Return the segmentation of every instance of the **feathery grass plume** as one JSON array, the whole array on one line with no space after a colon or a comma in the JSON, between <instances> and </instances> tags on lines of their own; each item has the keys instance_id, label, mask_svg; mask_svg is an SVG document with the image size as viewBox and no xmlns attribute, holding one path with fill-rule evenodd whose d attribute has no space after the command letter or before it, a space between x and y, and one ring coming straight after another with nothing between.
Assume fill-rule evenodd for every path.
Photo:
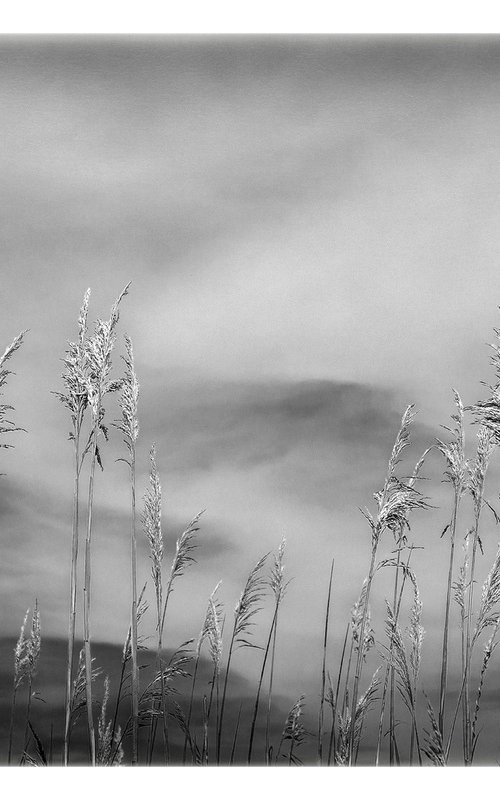
<instances>
[{"instance_id":1,"label":"feathery grass plume","mask_svg":"<svg viewBox=\"0 0 500 800\"><path fill-rule=\"evenodd\" d=\"M80 714L86 707L86 690L85 686L86 680L86 675L85 652L83 647L79 654L79 661L73 683L71 696L70 713L70 730L75 724ZM102 672L101 668L92 668L92 681L95 682ZM91 660L95 662L95 657Z\"/></svg>"},{"instance_id":2,"label":"feathery grass plume","mask_svg":"<svg viewBox=\"0 0 500 800\"><path fill-rule=\"evenodd\" d=\"M150 485L144 496L144 509L141 517L144 531L150 547L151 569L155 590L157 610L157 629L160 633L161 614L163 594L162 579L162 564L164 553L164 545L161 524L161 486L156 463L156 447L153 443L150 452L150 466L149 481Z\"/></svg>"},{"instance_id":3,"label":"feathery grass plume","mask_svg":"<svg viewBox=\"0 0 500 800\"><path fill-rule=\"evenodd\" d=\"M247 637L251 634L254 616L260 609L260 603L264 596L266 582L262 577L261 573L269 554L267 552L256 564L249 574L243 591L234 609L234 619L226 667L218 725L217 740L217 763L220 764L221 748L221 741L226 697L231 661L234 649L241 647L256 647Z\"/></svg>"},{"instance_id":4,"label":"feathery grass plume","mask_svg":"<svg viewBox=\"0 0 500 800\"><path fill-rule=\"evenodd\" d=\"M25 635L26 626L29 613L29 608L26 612L21 628L19 637L14 650L14 665L13 688L11 708L8 754L8 763L10 766L12 753L13 735L16 703L17 693L28 673L28 667L29 663L26 651L27 647L27 639Z\"/></svg>"},{"instance_id":5,"label":"feathery grass plume","mask_svg":"<svg viewBox=\"0 0 500 800\"><path fill-rule=\"evenodd\" d=\"M499 544L493 564L483 585L479 609L475 629L472 638L473 645L481 633L488 627L492 625L496 626L500 618L499 613L491 613L500 600L500 544Z\"/></svg>"},{"instance_id":6,"label":"feathery grass plume","mask_svg":"<svg viewBox=\"0 0 500 800\"><path fill-rule=\"evenodd\" d=\"M96 762L96 748L92 701L92 666L90 620L91 610L91 539L92 535L95 468L97 462L102 470L102 462L97 438L102 434L106 440L108 433L104 422L105 410L103 406L103 400L108 393L115 392L121 388L121 381L114 381L110 379L112 364L111 358L116 336L115 331L119 318L119 306L121 301L128 293L129 283L122 291L111 308L109 320L104 321L99 319L95 322L94 334L83 341L86 366L86 385L88 404L91 414L91 431L82 458L89 452L90 458L90 472L89 476L84 568L84 639L86 670L86 691L87 723L92 767Z\"/></svg>"},{"instance_id":7,"label":"feathery grass plume","mask_svg":"<svg viewBox=\"0 0 500 800\"><path fill-rule=\"evenodd\" d=\"M202 765L202 753L201 753L194 737L191 733L188 721L184 714L183 710L177 702L173 701L172 706L172 711L169 712L171 716L175 719L182 733L183 733L191 751L192 757L193 765Z\"/></svg>"},{"instance_id":8,"label":"feathery grass plume","mask_svg":"<svg viewBox=\"0 0 500 800\"><path fill-rule=\"evenodd\" d=\"M294 750L302 744L306 736L306 732L302 720L305 696L301 695L291 709L286 720L277 754L276 761L279 760L284 743L290 741L290 746L288 755L283 754L283 758L287 759L289 765L302 763L295 755Z\"/></svg>"},{"instance_id":9,"label":"feathery grass plume","mask_svg":"<svg viewBox=\"0 0 500 800\"><path fill-rule=\"evenodd\" d=\"M191 639L181 644L179 648L172 654L167 664L161 663L160 669L156 671L152 679L141 694L140 703L143 707L140 711L140 718L147 719L151 717L155 718L162 715L162 710L154 707L154 703L150 701L160 701L163 694L175 694L176 690L171 684L178 678L188 678L190 675L186 668L193 661L193 651L189 649L194 640ZM149 702L151 707L147 708Z\"/></svg>"},{"instance_id":10,"label":"feathery grass plume","mask_svg":"<svg viewBox=\"0 0 500 800\"><path fill-rule=\"evenodd\" d=\"M364 643L368 611L368 606L372 582L374 577L377 551L380 538L387 529L400 536L402 530L409 528L408 518L411 511L420 508L428 508L426 500L410 485L403 484L394 474L404 449L409 445L411 425L414 419L413 405L409 405L405 412L389 459L388 468L383 489L373 495L377 505L377 514L374 518L368 511L363 512L370 525L371 531L371 558L366 587L366 591L359 638L360 642ZM356 709L363 664L363 646L358 648L353 687L352 707ZM352 763L354 755L354 726L352 726L349 745L349 763Z\"/></svg>"},{"instance_id":11,"label":"feathery grass plume","mask_svg":"<svg viewBox=\"0 0 500 800\"><path fill-rule=\"evenodd\" d=\"M495 621L493 632L486 643L484 648L479 683L477 691L474 712L471 727L471 762L473 760L477 744L479 734L477 731L477 725L483 688L486 672L492 655L499 643L496 638L500 625L500 617Z\"/></svg>"},{"instance_id":12,"label":"feathery grass plume","mask_svg":"<svg viewBox=\"0 0 500 800\"><path fill-rule=\"evenodd\" d=\"M397 688L410 714L412 722L419 760L421 765L421 757L416 715L416 700L415 689L418 672L410 668L408 659L400 628L390 604L386 602L387 615L385 625L386 633L391 647L387 648L387 655L395 669L397 680ZM417 605L416 622L415 641L411 641L415 668L419 666L420 660L421 633L420 631L418 606ZM410 760L412 753L410 751Z\"/></svg>"},{"instance_id":13,"label":"feathery grass plume","mask_svg":"<svg viewBox=\"0 0 500 800\"><path fill-rule=\"evenodd\" d=\"M162 577L162 565L164 554L164 546L161 522L162 505L161 500L161 486L156 461L156 447L153 443L150 452L150 466L149 481L150 485L144 496L144 508L141 517L144 532L149 543L151 564L151 572L155 589L156 605L156 620L157 640L156 657L157 671L161 673L162 627L163 586ZM149 734L148 751L148 763L150 763L154 744L153 739L154 726L153 721L155 708L153 704L150 721L151 723Z\"/></svg>"},{"instance_id":14,"label":"feathery grass plume","mask_svg":"<svg viewBox=\"0 0 500 800\"><path fill-rule=\"evenodd\" d=\"M207 638L209 641L210 653L214 667L214 673L212 685L212 692L216 676L218 675L222 653L222 637L220 616L222 612L222 607L216 596L222 581L219 581L210 596L204 621L198 638L196 643L195 654L195 663L193 674L188 712L185 722L186 727L183 754L183 764L185 764L188 744L190 745L193 759L195 759L195 753L191 745L192 743L190 731L195 689L202 645Z\"/></svg>"},{"instance_id":15,"label":"feathery grass plume","mask_svg":"<svg viewBox=\"0 0 500 800\"><path fill-rule=\"evenodd\" d=\"M24 742L24 752L26 752L28 747L30 724L31 703L33 695L33 683L37 668L40 655L41 643L40 612L39 614L38 602L36 599L34 609L32 616L32 621L30 635L25 641L25 667L28 685L28 699L26 711L26 716Z\"/></svg>"},{"instance_id":16,"label":"feathery grass plume","mask_svg":"<svg viewBox=\"0 0 500 800\"><path fill-rule=\"evenodd\" d=\"M447 756L444 750L442 734L431 704L428 698L426 698L428 715L431 723L431 731L424 729L425 737L422 746L422 750L424 753L435 766L446 766Z\"/></svg>"},{"instance_id":17,"label":"feathery grass plume","mask_svg":"<svg viewBox=\"0 0 500 800\"><path fill-rule=\"evenodd\" d=\"M451 435L451 439L447 443L437 438L437 449L444 456L446 463L445 478L452 485L454 494L453 508L451 521L443 533L450 527L450 549L444 624L443 633L438 723L442 739L444 735L444 723L448 667L448 650L450 606L451 602L456 530L460 502L468 484L469 464L465 454L464 407L459 393L453 389L456 411L452 416L453 427L443 426Z\"/></svg>"},{"instance_id":18,"label":"feathery grass plume","mask_svg":"<svg viewBox=\"0 0 500 800\"><path fill-rule=\"evenodd\" d=\"M104 680L104 695L101 707L101 711L98 721L98 731L97 754L96 760L98 765L104 766L109 764L112 748L112 720L107 721L106 718L107 705L109 700L109 678L107 675Z\"/></svg>"},{"instance_id":19,"label":"feathery grass plume","mask_svg":"<svg viewBox=\"0 0 500 800\"><path fill-rule=\"evenodd\" d=\"M131 339L125 335L126 354L123 358L125 369L119 401L122 417L121 421L113 424L123 433L123 440L128 451L129 457L123 460L129 467L131 506L130 548L131 556L131 648L132 670L132 765L136 765L138 761L138 712L139 690L139 675L137 655L138 645L137 614L137 549L136 526L136 442L139 434L138 411L139 385L135 370L133 348Z\"/></svg>"},{"instance_id":20,"label":"feathery grass plume","mask_svg":"<svg viewBox=\"0 0 500 800\"><path fill-rule=\"evenodd\" d=\"M107 721L107 707L109 702L110 688L110 683L109 678L107 675L104 680L104 694L99 717L98 722L97 753L96 760L98 765L103 766L121 765L124 755L123 749L121 744L122 736L120 726L115 733L113 730L113 724L111 720ZM115 752L112 751L115 744Z\"/></svg>"},{"instance_id":21,"label":"feathery grass plume","mask_svg":"<svg viewBox=\"0 0 500 800\"><path fill-rule=\"evenodd\" d=\"M275 642L275 634L277 626L279 608L285 594L287 586L284 579L284 556L286 544L286 538L282 537L271 571L269 582L269 586L275 598L275 602L272 620L265 648L254 705L250 731L247 759L249 765L251 762L255 729L256 725L260 699L266 666L274 637ZM266 754L268 751L269 721L266 725ZM274 670L274 651L271 666L271 675L270 684L272 689L272 677ZM270 692L268 698L268 714L269 716L270 697Z\"/></svg>"},{"instance_id":22,"label":"feathery grass plume","mask_svg":"<svg viewBox=\"0 0 500 800\"><path fill-rule=\"evenodd\" d=\"M4 365L22 345L27 330L24 330L17 336L5 350L3 354L0 358L0 397L3 393L1 391L6 384L8 376L13 374L11 370L7 369ZM16 426L12 422L7 419L7 414L15 409L12 405L0 403L0 436L12 433L18 431L24 431L24 429ZM0 448L6 449L14 446L8 443L0 442Z\"/></svg>"},{"instance_id":23,"label":"feathery grass plume","mask_svg":"<svg viewBox=\"0 0 500 800\"><path fill-rule=\"evenodd\" d=\"M82 465L80 450L81 431L88 402L88 369L86 345L88 311L90 296L90 289L86 290L78 320L78 336L76 342L69 342L64 361L65 369L61 377L65 391L54 393L70 413L71 427L69 438L73 443L74 460L71 562L70 579L70 598L68 620L68 643L66 669L65 717L64 748L63 764L67 767L69 759L69 748L71 705L71 695L73 679L73 668L77 606L77 581L79 538L79 508L80 476Z\"/></svg>"},{"instance_id":24,"label":"feathery grass plume","mask_svg":"<svg viewBox=\"0 0 500 800\"><path fill-rule=\"evenodd\" d=\"M357 758L358 752L365 720L370 709L376 700L376 692L379 686L378 674L379 670L378 668L373 676L367 689L357 702L354 723L352 725L352 711L348 705L344 708L342 712L338 712L338 734L334 754L335 764L339 766L346 766L349 762L349 753L351 734L353 732L354 748L354 762Z\"/></svg>"},{"instance_id":25,"label":"feathery grass plume","mask_svg":"<svg viewBox=\"0 0 500 800\"><path fill-rule=\"evenodd\" d=\"M191 554L197 546L196 535L199 530L198 523L204 511L203 509L193 518L176 542L176 548L171 567L166 589L161 621L161 630L163 634L166 612L169 598L173 590L173 586L176 579L183 575L185 570L190 564L195 562L194 558Z\"/></svg>"},{"instance_id":26,"label":"feathery grass plume","mask_svg":"<svg viewBox=\"0 0 500 800\"><path fill-rule=\"evenodd\" d=\"M265 753L266 763L269 764L271 712L276 649L279 609L290 581L285 581L284 572L284 558L286 543L286 538L283 536L278 549L271 572L270 587L275 599L275 613L274 628L272 632L272 641L268 689L267 702L265 744Z\"/></svg>"}]
</instances>

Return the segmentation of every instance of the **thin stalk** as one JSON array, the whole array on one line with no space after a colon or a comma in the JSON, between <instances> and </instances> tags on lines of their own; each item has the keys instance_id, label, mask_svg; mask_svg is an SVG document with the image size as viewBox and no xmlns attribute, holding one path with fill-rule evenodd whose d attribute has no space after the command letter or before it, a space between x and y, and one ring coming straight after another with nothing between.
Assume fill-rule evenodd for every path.
<instances>
[{"instance_id":1,"label":"thin stalk","mask_svg":"<svg viewBox=\"0 0 500 800\"><path fill-rule=\"evenodd\" d=\"M28 680L28 697L26 713L25 725L24 742L24 746L20 764L23 765L25 761L29 740L30 733L29 730L31 709L32 693L32 685L33 683L32 676L30 673Z\"/></svg>"},{"instance_id":2,"label":"thin stalk","mask_svg":"<svg viewBox=\"0 0 500 800\"><path fill-rule=\"evenodd\" d=\"M350 626L348 622L346 628L346 632L344 638L336 686L334 705L332 709L332 716L333 716L328 758L328 767L331 763L332 755L335 751L335 715L338 705L338 701L340 688L341 678L345 656L348 636Z\"/></svg>"},{"instance_id":3,"label":"thin stalk","mask_svg":"<svg viewBox=\"0 0 500 800\"><path fill-rule=\"evenodd\" d=\"M111 740L114 741L118 717L119 708L121 700L123 687L125 680L125 671L126 663L125 650L122 656L120 677L113 719L112 725L111 736ZM126 647L128 647L130 640L130 629L127 636Z\"/></svg>"},{"instance_id":4,"label":"thin stalk","mask_svg":"<svg viewBox=\"0 0 500 800\"><path fill-rule=\"evenodd\" d=\"M472 619L474 596L474 578L478 539L480 512L480 505L476 511L473 538L472 552L469 581L467 607L467 611L465 621L465 648L466 654L464 674L464 689L463 700L465 711L465 743L464 760L466 767L470 762L470 727L471 723L470 716L469 680L472 651L471 636Z\"/></svg>"},{"instance_id":5,"label":"thin stalk","mask_svg":"<svg viewBox=\"0 0 500 800\"><path fill-rule=\"evenodd\" d=\"M12 698L9 731L9 736L8 757L7 762L9 766L11 764L13 737L15 714L16 701L17 693L17 686L14 686Z\"/></svg>"},{"instance_id":6,"label":"thin stalk","mask_svg":"<svg viewBox=\"0 0 500 800\"><path fill-rule=\"evenodd\" d=\"M326 606L325 619L323 642L322 673L321 692L320 707L318 725L318 762L321 767L323 760L323 738L324 716L324 708L326 677L326 664L328 637L329 620L333 574L335 560L333 557L332 561L329 579L327 602Z\"/></svg>"},{"instance_id":7,"label":"thin stalk","mask_svg":"<svg viewBox=\"0 0 500 800\"><path fill-rule=\"evenodd\" d=\"M78 419L74 431L74 459L75 463L73 505L72 534L72 548L70 582L70 605L68 625L68 644L66 674L65 717L63 762L66 767L69 762L71 705L71 698L73 679L73 664L75 640L77 593L77 571L79 536L79 503L80 465L80 423Z\"/></svg>"},{"instance_id":8,"label":"thin stalk","mask_svg":"<svg viewBox=\"0 0 500 800\"><path fill-rule=\"evenodd\" d=\"M461 493L461 484L455 487L453 512L451 524L450 541L450 551L445 612L445 617L443 637L442 656L438 726L442 739L444 736L444 726L447 680L448 656L449 624L454 558L455 541L457 520Z\"/></svg>"},{"instance_id":9,"label":"thin stalk","mask_svg":"<svg viewBox=\"0 0 500 800\"><path fill-rule=\"evenodd\" d=\"M234 759L237 740L239 729L241 715L242 707L242 702L240 705L234 734L231 752L230 759L230 765L232 766L234 763Z\"/></svg>"},{"instance_id":10,"label":"thin stalk","mask_svg":"<svg viewBox=\"0 0 500 800\"><path fill-rule=\"evenodd\" d=\"M394 726L395 718L395 671L394 666L390 665L390 689L389 728L389 757L390 767L394 762L395 740ZM398 587L399 571L402 543L402 539L400 538L398 545L396 569L395 574L393 600L393 609L395 615L396 607ZM391 657L392 655L392 641L391 643Z\"/></svg>"},{"instance_id":11,"label":"thin stalk","mask_svg":"<svg viewBox=\"0 0 500 800\"><path fill-rule=\"evenodd\" d=\"M231 637L225 673L220 711L218 722L217 743L216 756L217 760L217 764L220 764L221 746L221 741L223 725L227 688L234 643L236 631L236 620L235 620Z\"/></svg>"},{"instance_id":12,"label":"thin stalk","mask_svg":"<svg viewBox=\"0 0 500 800\"><path fill-rule=\"evenodd\" d=\"M277 631L278 613L276 613L276 622L274 627L272 647L271 649L270 670L268 692L266 721L265 744L265 751L266 764L269 765L270 761L270 725L271 717L272 695L274 671L276 647Z\"/></svg>"},{"instance_id":13,"label":"thin stalk","mask_svg":"<svg viewBox=\"0 0 500 800\"><path fill-rule=\"evenodd\" d=\"M378 535L374 535L373 540L371 559L367 583L360 634L359 645L356 662L356 669L354 677L353 690L353 694L351 706L353 710L353 720L350 727L349 738L349 765L351 765L354 757L355 731L354 717L358 699L360 681L362 672L363 656L363 646L368 615L368 606L371 587L375 571L375 565L377 549L379 539Z\"/></svg>"},{"instance_id":14,"label":"thin stalk","mask_svg":"<svg viewBox=\"0 0 500 800\"><path fill-rule=\"evenodd\" d=\"M276 623L279 606L279 599L276 603L272 621L265 649L264 656L259 679L254 706L250 732L247 760L248 765L250 765L252 756L253 744L258 711L261 691L266 667L272 639Z\"/></svg>"},{"instance_id":15,"label":"thin stalk","mask_svg":"<svg viewBox=\"0 0 500 800\"><path fill-rule=\"evenodd\" d=\"M85 686L88 732L91 763L94 767L96 763L96 749L92 702L92 668L90 623L91 601L91 545L94 484L97 446L98 424L95 421L92 437L92 454L90 466L88 497L88 513L85 549L84 580L84 634L85 668L86 679ZM96 415L97 420L100 415Z\"/></svg>"},{"instance_id":16,"label":"thin stalk","mask_svg":"<svg viewBox=\"0 0 500 800\"><path fill-rule=\"evenodd\" d=\"M200 657L200 653L198 649L193 672L193 676L191 688L190 699L186 724L187 732L186 730L183 752L183 766L186 762L188 741L189 737L189 732L192 715L195 688Z\"/></svg>"},{"instance_id":17,"label":"thin stalk","mask_svg":"<svg viewBox=\"0 0 500 800\"><path fill-rule=\"evenodd\" d=\"M386 668L379 723L377 743L376 766L379 766L383 728L383 720L385 712L385 705L390 666L388 664ZM394 605L395 623L397 624L399 617L403 594L412 553L414 547L410 547L408 557L404 571L398 598L397 604ZM394 740L395 748L394 753L396 757L397 763L399 763L399 753L396 740ZM391 640L390 649L390 653L392 657L393 644ZM400 554L398 551L398 560Z\"/></svg>"},{"instance_id":18,"label":"thin stalk","mask_svg":"<svg viewBox=\"0 0 500 800\"><path fill-rule=\"evenodd\" d=\"M131 538L130 542L131 554L131 585L132 595L131 618L131 627L132 699L132 767L138 764L138 726L139 704L139 681L138 658L137 652L138 646L137 603L137 548L136 525L136 457L135 442L133 442L131 455L130 468L131 510Z\"/></svg>"}]
</instances>

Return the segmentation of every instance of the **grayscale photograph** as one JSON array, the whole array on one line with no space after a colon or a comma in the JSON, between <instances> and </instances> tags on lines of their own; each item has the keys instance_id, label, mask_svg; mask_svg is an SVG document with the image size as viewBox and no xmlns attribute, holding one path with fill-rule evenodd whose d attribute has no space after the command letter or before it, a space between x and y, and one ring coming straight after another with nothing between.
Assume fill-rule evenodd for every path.
<instances>
[{"instance_id":1,"label":"grayscale photograph","mask_svg":"<svg viewBox=\"0 0 500 800\"><path fill-rule=\"evenodd\" d=\"M253 767L369 767L498 766L500 759L500 390L500 35L316 34L0 35L0 168L2 275L0 330L0 766Z\"/></svg>"}]
</instances>

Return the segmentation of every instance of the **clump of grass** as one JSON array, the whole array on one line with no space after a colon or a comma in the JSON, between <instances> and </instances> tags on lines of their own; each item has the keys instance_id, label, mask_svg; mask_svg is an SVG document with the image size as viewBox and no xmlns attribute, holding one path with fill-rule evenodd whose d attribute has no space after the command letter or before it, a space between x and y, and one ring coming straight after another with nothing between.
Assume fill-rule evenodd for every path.
<instances>
[{"instance_id":1,"label":"clump of grass","mask_svg":"<svg viewBox=\"0 0 500 800\"><path fill-rule=\"evenodd\" d=\"M377 513L374 517L369 511L363 512L368 520L371 530L371 559L366 584L366 589L360 628L360 642L364 641L371 587L375 571L378 546L383 533L388 530L397 532L408 526L408 515L411 510L424 507L426 505L422 497L412 487L406 486L396 477L395 471L404 450L409 444L411 425L414 419L413 405L409 405L405 412L389 460L387 473L383 489L374 495L377 506ZM362 672L363 656L363 647L359 647L357 656L353 687L352 707L356 709ZM352 763L354 755L354 724L350 732L349 753L349 763Z\"/></svg>"}]
</instances>

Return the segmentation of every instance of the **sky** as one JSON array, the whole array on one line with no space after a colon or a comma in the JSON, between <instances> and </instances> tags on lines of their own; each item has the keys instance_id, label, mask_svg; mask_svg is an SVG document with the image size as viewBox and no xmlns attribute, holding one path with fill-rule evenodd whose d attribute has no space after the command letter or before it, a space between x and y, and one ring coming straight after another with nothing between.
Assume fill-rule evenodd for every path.
<instances>
[{"instance_id":1,"label":"sky","mask_svg":"<svg viewBox=\"0 0 500 800\"><path fill-rule=\"evenodd\" d=\"M149 449L155 441L163 489L167 560L184 525L203 508L197 560L175 589L166 630L174 645L198 633L210 591L222 579L221 598L230 611L253 564L287 537L287 573L292 579L283 614L279 665L282 690L294 700L306 689L314 703L319 690L322 627L330 560L335 557L331 651L334 664L350 607L356 599L369 564L370 530L358 509L373 506L404 408L414 402L418 412L411 450L401 469L409 471L453 411L452 386L470 403L485 395L480 380L492 381L486 345L499 321L500 278L498 270L500 161L498 156L500 45L499 37L183 37L4 37L0 40L2 305L0 339L6 345L20 329L29 328L23 348L16 354L6 396L26 432L11 438L16 449L2 451L0 592L3 634L13 636L36 595L40 601L43 633L54 638L66 635L73 480L68 417L56 398L67 339L73 339L84 290L91 286L90 320L105 316L124 284L133 281L122 306L119 333L132 336L141 388L138 469L139 497L146 487ZM103 453L104 473L97 475L92 634L99 642L122 643L128 624L128 494L121 439L115 430ZM429 694L438 686L434 659L444 607L447 540L439 536L449 519L451 491L442 481L442 464L434 453L425 468L433 510L416 517L411 535L424 549L415 555L427 635L422 676ZM492 517L485 526L481 580L486 575L499 539ZM389 586L381 577L374 590L373 615L377 621ZM259 656L245 652L236 664L244 675L255 675ZM145 538L140 541L140 580L148 580L149 564ZM493 464L490 497L498 499L497 467ZM106 410L110 422L119 415L113 401ZM118 341L115 362L118 375L123 344Z\"/></svg>"}]
</instances>

